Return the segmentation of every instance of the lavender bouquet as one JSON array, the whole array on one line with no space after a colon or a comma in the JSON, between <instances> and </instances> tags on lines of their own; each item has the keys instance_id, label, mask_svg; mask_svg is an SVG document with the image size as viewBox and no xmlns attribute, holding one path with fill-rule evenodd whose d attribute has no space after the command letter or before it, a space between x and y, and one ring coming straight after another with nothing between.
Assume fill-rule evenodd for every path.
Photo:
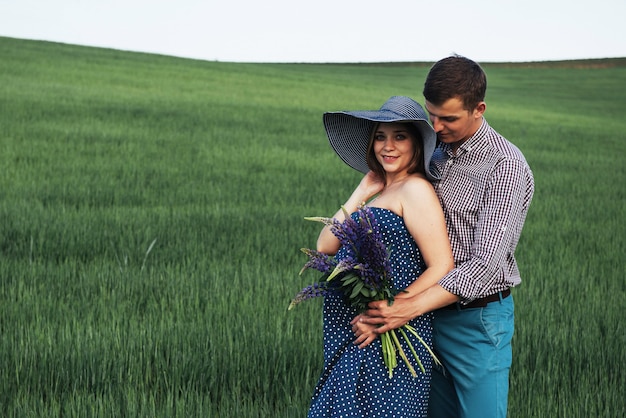
<instances>
[{"instance_id":1,"label":"lavender bouquet","mask_svg":"<svg viewBox=\"0 0 626 418\"><path fill-rule=\"evenodd\" d=\"M294 297L289 306L290 310L299 303L312 298L325 296L331 292L341 292L347 305L354 307L359 314L367 311L368 302L387 299L390 306L394 301L394 297L401 291L392 287L389 254L376 224L376 220L370 208L363 205L357 209L355 220L344 209L345 221L341 222L334 218L314 217L304 219L320 222L330 227L332 232L340 242L345 252L343 258L338 262L335 257L306 248L301 249L309 258L299 274L308 269L315 269L323 274L318 282L304 288ZM398 332L405 342L421 371L425 370L407 334L411 333L424 345L437 364L438 360L430 348L413 327L407 324L396 330L391 330L381 335L381 341L383 360L391 379L397 363L398 353L414 377L418 375L401 344Z\"/></svg>"}]
</instances>

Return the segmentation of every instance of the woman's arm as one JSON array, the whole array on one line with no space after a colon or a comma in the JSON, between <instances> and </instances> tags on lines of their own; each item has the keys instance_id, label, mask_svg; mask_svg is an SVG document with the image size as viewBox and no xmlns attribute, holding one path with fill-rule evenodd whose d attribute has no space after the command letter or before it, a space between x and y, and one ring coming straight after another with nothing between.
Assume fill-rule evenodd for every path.
<instances>
[{"instance_id":1,"label":"woman's arm","mask_svg":"<svg viewBox=\"0 0 626 418\"><path fill-rule=\"evenodd\" d=\"M426 269L422 273L407 289L408 293L398 294L400 298L418 294L436 284L447 273L454 268L454 261L447 231L443 212L433 187L427 180L415 178L407 182L401 190L402 215L406 226L416 243L426 265Z\"/></svg>"},{"instance_id":2,"label":"woman's arm","mask_svg":"<svg viewBox=\"0 0 626 418\"><path fill-rule=\"evenodd\" d=\"M384 185L380 179L374 173L370 171L363 178L348 200L343 206L348 214L356 211L359 206L366 202L382 190ZM334 256L339 249L340 245L338 240L332 232L330 227L325 226L320 233L317 242L317 251ZM339 209L333 217L341 222L345 220L344 209Z\"/></svg>"}]
</instances>

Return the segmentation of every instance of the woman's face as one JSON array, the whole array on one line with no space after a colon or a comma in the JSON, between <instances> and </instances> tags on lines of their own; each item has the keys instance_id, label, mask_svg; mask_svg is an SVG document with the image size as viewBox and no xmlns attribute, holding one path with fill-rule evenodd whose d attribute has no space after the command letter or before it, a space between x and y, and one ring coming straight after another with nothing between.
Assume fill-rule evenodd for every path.
<instances>
[{"instance_id":1,"label":"woman's face","mask_svg":"<svg viewBox=\"0 0 626 418\"><path fill-rule=\"evenodd\" d=\"M407 128L406 124L400 123L380 123L377 128L373 136L373 147L376 158L387 174L404 174L412 167L415 150L414 143L418 140Z\"/></svg>"}]
</instances>

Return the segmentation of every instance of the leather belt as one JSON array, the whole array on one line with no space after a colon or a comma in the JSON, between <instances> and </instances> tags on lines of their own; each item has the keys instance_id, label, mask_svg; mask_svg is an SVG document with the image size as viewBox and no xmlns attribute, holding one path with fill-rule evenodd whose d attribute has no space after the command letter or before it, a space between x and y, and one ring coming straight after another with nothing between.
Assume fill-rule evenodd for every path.
<instances>
[{"instance_id":1,"label":"leather belt","mask_svg":"<svg viewBox=\"0 0 626 418\"><path fill-rule=\"evenodd\" d=\"M511 292L509 288L505 290L485 297L484 298L476 299L469 303L465 305L459 303L455 303L444 307L443 309L461 309L461 310L473 308L482 308L486 307L489 303L501 300L509 296Z\"/></svg>"}]
</instances>

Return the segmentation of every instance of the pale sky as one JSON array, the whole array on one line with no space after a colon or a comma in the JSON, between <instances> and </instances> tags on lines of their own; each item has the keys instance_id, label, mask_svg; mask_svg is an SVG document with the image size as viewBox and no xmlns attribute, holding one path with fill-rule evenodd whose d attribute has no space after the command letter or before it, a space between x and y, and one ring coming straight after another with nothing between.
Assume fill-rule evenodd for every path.
<instances>
[{"instance_id":1,"label":"pale sky","mask_svg":"<svg viewBox=\"0 0 626 418\"><path fill-rule=\"evenodd\" d=\"M430 0L377 0L221 0L0 0L0 36L40 40L152 53L206 60L245 62L372 62L435 61L453 53L461 54L480 62L509 62L626 57L626 0Z\"/></svg>"}]
</instances>

